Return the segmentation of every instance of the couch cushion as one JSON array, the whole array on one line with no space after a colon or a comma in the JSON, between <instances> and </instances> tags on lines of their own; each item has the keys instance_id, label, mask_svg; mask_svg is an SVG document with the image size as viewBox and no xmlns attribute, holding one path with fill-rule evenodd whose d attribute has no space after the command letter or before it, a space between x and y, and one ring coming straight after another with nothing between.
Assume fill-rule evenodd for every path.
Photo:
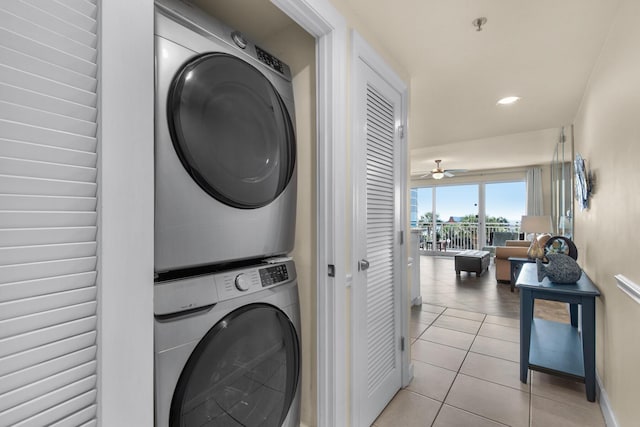
<instances>
[{"instance_id":1,"label":"couch cushion","mask_svg":"<svg viewBox=\"0 0 640 427\"><path fill-rule=\"evenodd\" d=\"M531 243L530 241L526 240L508 240L505 242L505 246L510 247L530 247Z\"/></svg>"},{"instance_id":2,"label":"couch cushion","mask_svg":"<svg viewBox=\"0 0 640 427\"><path fill-rule=\"evenodd\" d=\"M522 257L526 258L529 247L529 245L525 246L507 246L497 247L495 255L496 260L501 259L505 260L510 257Z\"/></svg>"}]
</instances>

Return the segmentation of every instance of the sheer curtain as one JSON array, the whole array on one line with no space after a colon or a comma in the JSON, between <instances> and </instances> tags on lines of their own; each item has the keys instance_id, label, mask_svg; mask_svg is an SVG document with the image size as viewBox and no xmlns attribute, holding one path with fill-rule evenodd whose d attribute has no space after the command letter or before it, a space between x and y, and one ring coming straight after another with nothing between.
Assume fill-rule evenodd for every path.
<instances>
[{"instance_id":1,"label":"sheer curtain","mask_svg":"<svg viewBox=\"0 0 640 427\"><path fill-rule=\"evenodd\" d=\"M544 215L543 205L542 176L541 178L542 169L538 167L528 168L526 176L527 200L527 215Z\"/></svg>"}]
</instances>

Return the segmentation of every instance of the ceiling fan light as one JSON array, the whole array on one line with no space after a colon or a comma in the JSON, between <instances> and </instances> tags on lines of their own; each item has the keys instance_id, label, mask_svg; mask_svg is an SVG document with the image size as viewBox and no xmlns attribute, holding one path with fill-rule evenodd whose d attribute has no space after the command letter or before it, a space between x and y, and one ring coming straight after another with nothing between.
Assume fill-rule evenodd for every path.
<instances>
[{"instance_id":1,"label":"ceiling fan light","mask_svg":"<svg viewBox=\"0 0 640 427\"><path fill-rule=\"evenodd\" d=\"M516 96L507 96L509 97L505 97L497 101L497 104L502 105L507 105L512 104L520 100L520 97Z\"/></svg>"},{"instance_id":2,"label":"ceiling fan light","mask_svg":"<svg viewBox=\"0 0 640 427\"><path fill-rule=\"evenodd\" d=\"M444 173L442 172L436 172L432 173L432 178L435 179L442 179L444 177Z\"/></svg>"}]
</instances>

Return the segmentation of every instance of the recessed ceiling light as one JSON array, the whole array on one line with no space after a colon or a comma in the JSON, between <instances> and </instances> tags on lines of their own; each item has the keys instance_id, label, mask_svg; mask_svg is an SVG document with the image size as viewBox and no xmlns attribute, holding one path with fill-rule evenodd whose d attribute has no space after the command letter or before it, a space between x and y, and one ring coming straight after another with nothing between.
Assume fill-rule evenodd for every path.
<instances>
[{"instance_id":1,"label":"recessed ceiling light","mask_svg":"<svg viewBox=\"0 0 640 427\"><path fill-rule=\"evenodd\" d=\"M497 104L503 105L507 105L512 104L521 99L519 98L521 97L513 96L507 96L509 97L505 97L497 101Z\"/></svg>"}]
</instances>

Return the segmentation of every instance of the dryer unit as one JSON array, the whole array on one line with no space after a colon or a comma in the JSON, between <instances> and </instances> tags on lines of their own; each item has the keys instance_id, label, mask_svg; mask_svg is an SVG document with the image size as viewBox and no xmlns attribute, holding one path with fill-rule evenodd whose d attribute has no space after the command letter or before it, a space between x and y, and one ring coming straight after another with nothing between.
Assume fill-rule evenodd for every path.
<instances>
[{"instance_id":1,"label":"dryer unit","mask_svg":"<svg viewBox=\"0 0 640 427\"><path fill-rule=\"evenodd\" d=\"M156 427L229 426L298 427L300 422L300 321L298 295L295 267L292 261L272 265L266 264L225 272L156 284L154 288L155 326L155 379Z\"/></svg>"},{"instance_id":2,"label":"dryer unit","mask_svg":"<svg viewBox=\"0 0 640 427\"><path fill-rule=\"evenodd\" d=\"M272 55L193 6L174 0L156 0L155 44L156 54L155 195L155 271L159 273L233 261L259 259L291 252L294 241L296 202L296 152L293 91L289 67Z\"/></svg>"}]
</instances>

